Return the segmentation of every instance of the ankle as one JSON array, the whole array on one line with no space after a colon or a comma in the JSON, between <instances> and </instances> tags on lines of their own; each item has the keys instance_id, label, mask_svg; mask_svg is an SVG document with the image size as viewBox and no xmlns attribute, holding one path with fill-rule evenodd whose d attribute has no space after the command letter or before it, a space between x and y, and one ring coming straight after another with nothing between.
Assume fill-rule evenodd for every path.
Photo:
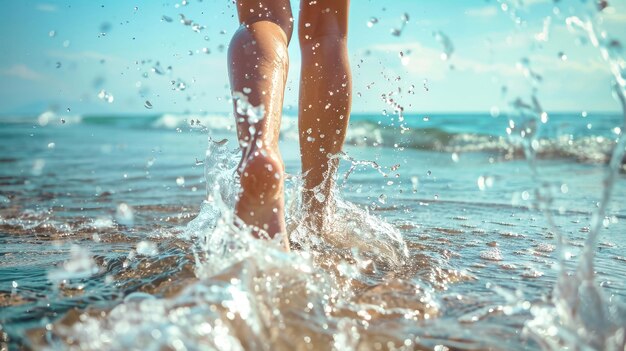
<instances>
[{"instance_id":1,"label":"ankle","mask_svg":"<svg viewBox=\"0 0 626 351\"><path fill-rule=\"evenodd\" d=\"M280 158L280 154L274 150L264 148L255 150L243 160L239 170L242 192L241 197L245 197L247 200L261 205L274 202L281 197L283 188L284 171L284 167Z\"/></svg>"}]
</instances>

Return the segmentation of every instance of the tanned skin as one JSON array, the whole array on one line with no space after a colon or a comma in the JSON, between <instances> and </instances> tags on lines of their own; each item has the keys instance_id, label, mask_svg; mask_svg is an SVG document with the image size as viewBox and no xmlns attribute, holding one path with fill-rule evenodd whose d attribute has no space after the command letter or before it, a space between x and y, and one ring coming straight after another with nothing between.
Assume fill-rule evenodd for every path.
<instances>
[{"instance_id":1,"label":"tanned skin","mask_svg":"<svg viewBox=\"0 0 626 351\"><path fill-rule=\"evenodd\" d=\"M259 121L251 121L249 116L238 114L235 107L238 138L243 151L239 169L242 190L235 209L236 215L253 229L255 236L286 234L284 206L284 167L278 146L283 100L289 65L288 48L293 33L293 19L289 0L237 0L240 27L231 40L228 55L229 74L232 92L244 92L250 104L264 107L264 117ZM338 160L331 160L330 156L340 152L345 139L351 107L352 85L347 46L347 35L349 0L303 0L300 10L298 35L302 57L298 122L304 182L303 199L306 221L314 229L320 229L324 225Z\"/></svg>"}]
</instances>

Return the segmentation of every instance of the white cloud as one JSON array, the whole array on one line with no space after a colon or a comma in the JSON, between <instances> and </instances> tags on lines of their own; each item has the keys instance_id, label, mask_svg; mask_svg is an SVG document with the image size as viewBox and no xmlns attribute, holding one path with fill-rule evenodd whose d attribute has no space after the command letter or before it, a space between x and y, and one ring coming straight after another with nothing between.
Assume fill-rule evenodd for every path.
<instances>
[{"instance_id":1,"label":"white cloud","mask_svg":"<svg viewBox=\"0 0 626 351\"><path fill-rule=\"evenodd\" d=\"M464 57L460 52L454 52L449 60L441 60L441 50L424 46L418 42L400 44L381 44L370 47L373 55L382 55L389 58L397 58L396 68L401 67L414 79L425 79L442 82L452 78L459 73L465 73L467 79L475 79L477 83L496 80L506 82L509 86L528 80L524 76L524 71L511 57L493 62L472 58ZM593 57L575 55L571 59L563 60L550 50L542 53L529 53L525 56L529 59L532 70L545 78L544 86L550 82L558 81L562 83L566 76L579 81L591 81L597 76L601 76L608 73L607 67L601 62ZM406 59L408 50L410 50L408 65L401 66L401 60L398 53L403 52Z\"/></svg>"},{"instance_id":2,"label":"white cloud","mask_svg":"<svg viewBox=\"0 0 626 351\"><path fill-rule=\"evenodd\" d=\"M555 56L539 55L530 55L529 60L533 66L537 67L543 71L559 72L571 74L585 74L591 76L597 75L603 72L608 72L608 66L599 60L596 59L578 60L567 59L566 61L562 61Z\"/></svg>"},{"instance_id":3,"label":"white cloud","mask_svg":"<svg viewBox=\"0 0 626 351\"><path fill-rule=\"evenodd\" d=\"M56 6L51 4L41 3L36 6L36 8L38 11L47 12L55 12L57 11L57 7Z\"/></svg>"},{"instance_id":4,"label":"white cloud","mask_svg":"<svg viewBox=\"0 0 626 351\"><path fill-rule=\"evenodd\" d=\"M435 80L440 80L444 77L448 68L441 59L441 53L437 50L423 46L418 42L410 42L412 43L394 44L378 44L368 48L374 53L392 54L398 56L400 52L404 53L405 57L408 57L407 63L405 67L409 73ZM397 61L400 62L400 57Z\"/></svg>"},{"instance_id":5,"label":"white cloud","mask_svg":"<svg viewBox=\"0 0 626 351\"><path fill-rule=\"evenodd\" d=\"M475 60L461 57L456 53L452 53L450 60L442 60L442 51L432 48L426 47L417 42L401 44L386 44L376 45L370 48L374 52L397 53L401 51L405 53L410 51L408 64L405 66L407 71L412 74L427 77L432 80L443 80L451 70L451 66L454 66L454 71L471 72L482 75L488 73L504 76L520 75L520 73L514 66L501 63L486 64Z\"/></svg>"},{"instance_id":6,"label":"white cloud","mask_svg":"<svg viewBox=\"0 0 626 351\"><path fill-rule=\"evenodd\" d=\"M100 61L104 60L106 62L118 62L125 63L126 61L116 56L106 54L94 51L87 51L71 52L65 51L53 50L45 53L50 57L61 59L74 61L91 60Z\"/></svg>"},{"instance_id":7,"label":"white cloud","mask_svg":"<svg viewBox=\"0 0 626 351\"><path fill-rule=\"evenodd\" d=\"M498 13L498 9L494 6L484 6L486 7L468 9L465 13L467 16L474 17L484 18L496 16Z\"/></svg>"},{"instance_id":8,"label":"white cloud","mask_svg":"<svg viewBox=\"0 0 626 351\"><path fill-rule=\"evenodd\" d=\"M44 77L42 75L29 68L29 67L23 64L16 64L0 72L2 75L16 77L21 79L35 81L40 80Z\"/></svg>"}]
</instances>

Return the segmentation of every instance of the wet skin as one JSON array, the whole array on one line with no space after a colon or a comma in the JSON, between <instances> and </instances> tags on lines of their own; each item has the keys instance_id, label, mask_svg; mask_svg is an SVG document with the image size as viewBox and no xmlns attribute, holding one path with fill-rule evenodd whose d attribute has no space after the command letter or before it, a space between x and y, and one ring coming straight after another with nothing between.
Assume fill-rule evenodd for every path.
<instances>
[{"instance_id":1,"label":"wet skin","mask_svg":"<svg viewBox=\"0 0 626 351\"><path fill-rule=\"evenodd\" d=\"M255 235L262 236L266 234L270 237L286 232L284 213L284 167L278 147L279 135L284 93L289 64L288 47L293 31L293 20L289 0L237 0L237 8L241 26L232 38L228 55L229 73L232 92L245 92L250 104L255 106L264 105L264 119L254 124L248 116L235 113L238 136L243 153L239 169L242 189L235 211L238 217L254 228ZM329 207L332 184L338 161L329 157L340 152L345 138L350 112L352 83L347 51L347 33L349 0L318 0L314 1L303 1L300 10L298 34L302 57L299 108L299 121L300 147L304 179L303 200L308 225L314 230L322 230Z\"/></svg>"}]
</instances>

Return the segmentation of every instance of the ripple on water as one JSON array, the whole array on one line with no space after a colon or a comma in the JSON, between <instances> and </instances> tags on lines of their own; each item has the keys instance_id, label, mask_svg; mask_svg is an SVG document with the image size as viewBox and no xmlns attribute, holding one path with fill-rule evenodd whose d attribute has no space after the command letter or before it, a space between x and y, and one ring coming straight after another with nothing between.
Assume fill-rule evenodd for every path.
<instances>
[{"instance_id":1,"label":"ripple on water","mask_svg":"<svg viewBox=\"0 0 626 351\"><path fill-rule=\"evenodd\" d=\"M503 257L499 249L497 248L493 248L488 250L482 251L479 254L480 258L485 260L492 261L502 261Z\"/></svg>"},{"instance_id":2,"label":"ripple on water","mask_svg":"<svg viewBox=\"0 0 626 351\"><path fill-rule=\"evenodd\" d=\"M547 243L542 242L535 245L535 250L546 253L550 253L554 251L555 249L555 245Z\"/></svg>"}]
</instances>

